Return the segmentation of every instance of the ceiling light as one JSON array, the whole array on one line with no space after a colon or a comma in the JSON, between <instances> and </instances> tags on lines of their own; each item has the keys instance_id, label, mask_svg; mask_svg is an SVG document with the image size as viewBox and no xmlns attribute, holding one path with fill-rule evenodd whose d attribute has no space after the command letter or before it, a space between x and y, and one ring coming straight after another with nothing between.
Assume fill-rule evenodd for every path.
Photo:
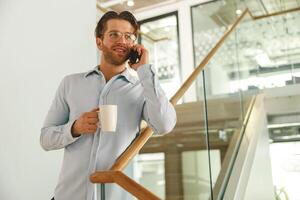
<instances>
[{"instance_id":1,"label":"ceiling light","mask_svg":"<svg viewBox=\"0 0 300 200\"><path fill-rule=\"evenodd\" d=\"M236 12L237 15L241 15L242 13L243 12L239 9L237 9Z\"/></svg>"},{"instance_id":2,"label":"ceiling light","mask_svg":"<svg viewBox=\"0 0 300 200\"><path fill-rule=\"evenodd\" d=\"M131 7L135 5L133 4L135 4L133 0L128 0L127 3L128 6Z\"/></svg>"}]
</instances>

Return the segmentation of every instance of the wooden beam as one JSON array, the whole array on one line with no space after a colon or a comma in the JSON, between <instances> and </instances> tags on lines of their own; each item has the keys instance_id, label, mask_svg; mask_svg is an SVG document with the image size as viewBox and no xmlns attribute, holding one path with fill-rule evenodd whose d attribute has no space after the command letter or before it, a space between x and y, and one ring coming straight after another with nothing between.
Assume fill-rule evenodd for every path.
<instances>
[{"instance_id":1,"label":"wooden beam","mask_svg":"<svg viewBox=\"0 0 300 200\"><path fill-rule=\"evenodd\" d=\"M91 175L90 174L90 179L92 183L114 183L115 180L114 180L116 172L112 171L102 171L100 172L96 172Z\"/></svg>"},{"instance_id":2,"label":"wooden beam","mask_svg":"<svg viewBox=\"0 0 300 200\"><path fill-rule=\"evenodd\" d=\"M183 200L183 187L182 166L182 161L181 152L175 147L177 146L173 146L171 150L170 148L169 151L165 152L165 158L164 162L165 166L165 179L166 199L171 200Z\"/></svg>"},{"instance_id":3,"label":"wooden beam","mask_svg":"<svg viewBox=\"0 0 300 200\"><path fill-rule=\"evenodd\" d=\"M89 180L93 183L110 183L114 182L130 193L134 196L141 200L160 200L160 198L136 182L126 175L120 171L99 171L101 172L96 172L91 175Z\"/></svg>"}]
</instances>

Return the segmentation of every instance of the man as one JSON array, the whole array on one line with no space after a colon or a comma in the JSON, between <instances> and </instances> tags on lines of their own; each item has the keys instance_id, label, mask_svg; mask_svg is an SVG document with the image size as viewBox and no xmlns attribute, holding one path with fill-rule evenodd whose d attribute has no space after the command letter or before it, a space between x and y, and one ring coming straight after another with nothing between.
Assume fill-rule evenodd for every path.
<instances>
[{"instance_id":1,"label":"man","mask_svg":"<svg viewBox=\"0 0 300 200\"><path fill-rule=\"evenodd\" d=\"M174 108L169 102L159 84L153 65L148 64L148 51L141 45L135 43L138 30L138 25L136 20L130 12L126 11L118 13L111 11L103 15L98 23L95 31L97 48L102 51L100 65L85 73L74 74L65 77L57 90L55 98L47 115L40 137L41 145L45 150L52 150L64 148L64 156L61 171L54 195L55 200L92 200L94 195L94 186L89 180L89 175L96 171L108 170L122 153L131 143L140 132L140 124L142 119L146 120L155 133L161 134L170 132L176 124L176 114ZM101 132L101 123L98 128L98 106L106 104L113 104L118 106L117 133L109 134ZM129 57L129 52L133 49L139 53L140 58L137 63L129 63L130 67L137 72L138 78L131 75L126 67L126 63ZM106 199L111 200L119 200L123 199L114 190L108 187Z\"/></svg>"}]
</instances>

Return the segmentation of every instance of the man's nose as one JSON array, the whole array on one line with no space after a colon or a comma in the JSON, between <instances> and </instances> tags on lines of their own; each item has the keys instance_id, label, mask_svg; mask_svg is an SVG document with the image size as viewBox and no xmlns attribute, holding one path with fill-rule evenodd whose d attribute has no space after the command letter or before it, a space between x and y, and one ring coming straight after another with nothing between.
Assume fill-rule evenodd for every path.
<instances>
[{"instance_id":1,"label":"man's nose","mask_svg":"<svg viewBox=\"0 0 300 200\"><path fill-rule=\"evenodd\" d=\"M118 40L118 42L126 44L124 43L128 43L127 42L125 38L125 35L122 35Z\"/></svg>"}]
</instances>

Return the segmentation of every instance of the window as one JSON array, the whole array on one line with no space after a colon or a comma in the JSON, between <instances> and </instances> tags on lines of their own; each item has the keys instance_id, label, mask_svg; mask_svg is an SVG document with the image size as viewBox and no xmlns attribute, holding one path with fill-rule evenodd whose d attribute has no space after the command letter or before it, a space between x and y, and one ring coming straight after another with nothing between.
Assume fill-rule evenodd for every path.
<instances>
[{"instance_id":1,"label":"window","mask_svg":"<svg viewBox=\"0 0 300 200\"><path fill-rule=\"evenodd\" d=\"M180 61L179 50L178 21L177 12L175 12L153 18L145 20L140 22L142 35L141 33L140 43L144 45L148 50L150 54L150 63L154 64L161 85L169 99L174 94L180 85L180 69L179 65Z\"/></svg>"}]
</instances>

